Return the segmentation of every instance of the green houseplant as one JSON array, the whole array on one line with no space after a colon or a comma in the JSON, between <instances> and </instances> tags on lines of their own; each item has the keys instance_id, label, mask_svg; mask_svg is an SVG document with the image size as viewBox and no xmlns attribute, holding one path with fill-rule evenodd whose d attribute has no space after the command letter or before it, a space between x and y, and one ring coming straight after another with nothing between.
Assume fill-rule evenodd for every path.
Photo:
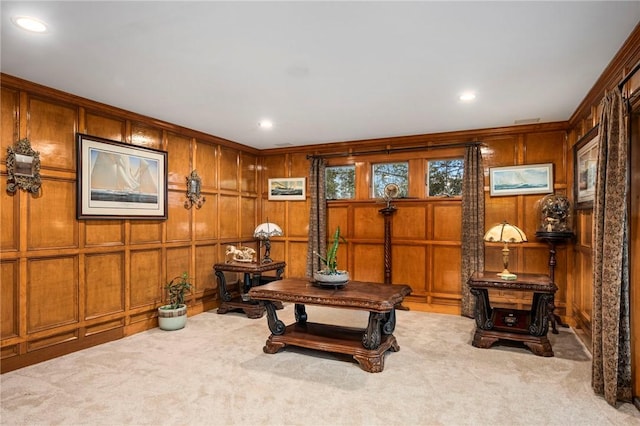
<instances>
[{"instance_id":1,"label":"green houseplant","mask_svg":"<svg viewBox=\"0 0 640 426\"><path fill-rule=\"evenodd\" d=\"M183 274L174 278L168 283L164 287L167 292L169 303L158 308L158 313L159 327L164 330L177 330L185 327L187 318L187 307L184 301L186 294L191 291L192 286L187 272L183 272Z\"/></svg>"},{"instance_id":2,"label":"green houseplant","mask_svg":"<svg viewBox=\"0 0 640 426\"><path fill-rule=\"evenodd\" d=\"M319 257L321 261L325 266L323 269L314 273L314 278L317 283L326 284L330 286L343 285L349 280L349 275L347 271L338 269L337 256L339 245L341 241L347 242L345 238L341 236L339 225L334 232L332 242L330 246L327 250L326 256L323 256L316 252L315 254Z\"/></svg>"}]
</instances>

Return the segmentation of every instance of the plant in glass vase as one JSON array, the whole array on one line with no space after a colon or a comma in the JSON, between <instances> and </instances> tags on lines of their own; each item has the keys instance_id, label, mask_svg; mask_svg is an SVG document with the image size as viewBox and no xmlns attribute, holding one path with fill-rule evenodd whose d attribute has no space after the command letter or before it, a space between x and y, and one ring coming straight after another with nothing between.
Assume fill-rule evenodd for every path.
<instances>
[{"instance_id":1,"label":"plant in glass vase","mask_svg":"<svg viewBox=\"0 0 640 426\"><path fill-rule=\"evenodd\" d=\"M343 286L349 281L349 275L347 271L338 269L337 256L340 241L346 242L346 239L340 235L340 227L338 226L333 235L333 240L324 257L318 253L314 252L320 259L325 266L323 269L314 273L314 278L317 284L334 287Z\"/></svg>"}]
</instances>

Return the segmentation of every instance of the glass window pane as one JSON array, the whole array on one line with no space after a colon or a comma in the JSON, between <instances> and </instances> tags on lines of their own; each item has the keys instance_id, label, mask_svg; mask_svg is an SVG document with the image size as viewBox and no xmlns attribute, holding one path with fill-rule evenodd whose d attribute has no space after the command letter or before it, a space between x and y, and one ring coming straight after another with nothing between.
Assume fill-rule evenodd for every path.
<instances>
[{"instance_id":1,"label":"glass window pane","mask_svg":"<svg viewBox=\"0 0 640 426\"><path fill-rule=\"evenodd\" d=\"M393 183L399 186L399 197L406 197L408 193L408 162L400 162L396 163L382 163L373 165L372 196L375 198L384 198L384 189L387 184Z\"/></svg>"},{"instance_id":2,"label":"glass window pane","mask_svg":"<svg viewBox=\"0 0 640 426\"><path fill-rule=\"evenodd\" d=\"M353 199L355 196L355 165L348 165L346 166L334 166L326 167L325 172L325 190L327 199Z\"/></svg>"},{"instance_id":3,"label":"glass window pane","mask_svg":"<svg viewBox=\"0 0 640 426\"><path fill-rule=\"evenodd\" d=\"M450 159L448 160L430 160L428 163L428 196L435 197L443 197L460 196L462 192L462 181L464 166L464 159Z\"/></svg>"}]
</instances>

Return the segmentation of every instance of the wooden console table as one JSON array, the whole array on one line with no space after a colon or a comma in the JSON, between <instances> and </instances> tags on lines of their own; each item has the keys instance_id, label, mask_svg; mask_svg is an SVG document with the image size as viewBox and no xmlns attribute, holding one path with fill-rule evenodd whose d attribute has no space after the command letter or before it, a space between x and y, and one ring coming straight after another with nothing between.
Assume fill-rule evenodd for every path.
<instances>
[{"instance_id":1,"label":"wooden console table","mask_svg":"<svg viewBox=\"0 0 640 426\"><path fill-rule=\"evenodd\" d=\"M554 356L552 348L547 336L550 321L555 308L554 297L557 287L549 276L540 274L518 274L517 280L504 280L494 272L476 272L470 277L469 282L470 291L475 296L476 302L474 313L476 324L476 329L472 343L475 347L488 348L501 339L523 342L534 354L541 356ZM514 290L534 293L530 311L504 308L492 308L489 301L488 289L505 290Z\"/></svg>"},{"instance_id":2,"label":"wooden console table","mask_svg":"<svg viewBox=\"0 0 640 426\"><path fill-rule=\"evenodd\" d=\"M384 367L384 355L387 350L399 351L399 346L393 334L396 320L395 307L412 291L408 285L394 285L351 281L343 288L338 289L317 287L306 280L298 279L285 279L249 289L249 294L252 299L261 301L267 312L268 325L271 333L263 349L265 353L273 354L288 345L297 346L329 352L334 352L352 355L362 369L368 372L381 372ZM305 304L369 311L368 326L364 329L307 322ZM275 302L291 302L295 304L295 323L287 326L277 318Z\"/></svg>"},{"instance_id":3,"label":"wooden console table","mask_svg":"<svg viewBox=\"0 0 640 426\"><path fill-rule=\"evenodd\" d=\"M256 301L250 300L247 294L252 287L261 285L262 273L269 271L275 271L275 280L279 280L284 270L286 263L282 261L275 261L270 263L240 262L233 261L228 263L218 263L214 265L215 274L218 278L219 292L222 302L216 313L221 314L236 310L242 310L248 317L253 319L262 317L266 309ZM244 278L240 290L240 294L236 296L232 295L228 289L224 272L235 272L244 274ZM277 308L282 309L282 303Z\"/></svg>"}]
</instances>

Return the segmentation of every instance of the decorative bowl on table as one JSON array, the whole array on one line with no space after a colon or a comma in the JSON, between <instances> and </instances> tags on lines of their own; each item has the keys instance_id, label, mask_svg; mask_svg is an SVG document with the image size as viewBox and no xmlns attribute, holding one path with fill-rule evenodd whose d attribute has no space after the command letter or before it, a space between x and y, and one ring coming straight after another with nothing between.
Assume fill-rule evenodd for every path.
<instances>
[{"instance_id":1,"label":"decorative bowl on table","mask_svg":"<svg viewBox=\"0 0 640 426\"><path fill-rule=\"evenodd\" d=\"M348 283L349 279L349 272L341 270L334 273L328 273L321 271L315 272L313 276L315 282L314 284L320 287L337 288L343 287Z\"/></svg>"}]
</instances>

